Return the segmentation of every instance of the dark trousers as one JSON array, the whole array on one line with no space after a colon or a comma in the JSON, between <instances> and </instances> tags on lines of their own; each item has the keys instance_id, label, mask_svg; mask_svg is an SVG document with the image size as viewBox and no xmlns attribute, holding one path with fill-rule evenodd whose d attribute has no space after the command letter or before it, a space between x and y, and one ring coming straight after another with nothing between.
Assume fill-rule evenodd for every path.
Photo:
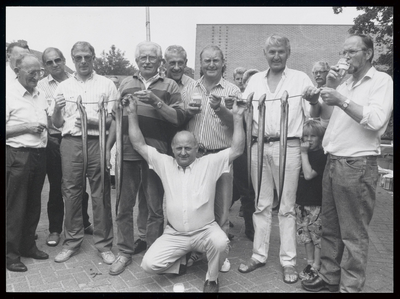
<instances>
[{"instance_id":1,"label":"dark trousers","mask_svg":"<svg viewBox=\"0 0 400 299\"><path fill-rule=\"evenodd\" d=\"M36 249L35 236L35 232L40 218L41 206L41 192L43 187L46 171L46 154L45 149L15 148L8 146L6 148L6 250L7 264L20 259L21 254L31 252Z\"/></svg>"},{"instance_id":2,"label":"dark trousers","mask_svg":"<svg viewBox=\"0 0 400 299\"><path fill-rule=\"evenodd\" d=\"M232 203L240 198L243 212L243 216L245 223L245 231L249 233L254 233L254 230L252 216L255 210L255 194L253 186L248 187L247 170L247 155L246 150L243 154L233 161L233 181L234 179L233 190Z\"/></svg>"},{"instance_id":3,"label":"dark trousers","mask_svg":"<svg viewBox=\"0 0 400 299\"><path fill-rule=\"evenodd\" d=\"M62 231L64 216L64 203L61 190L62 176L62 169L60 151L61 135L57 136L48 136L48 142L46 150L47 158L47 165L46 170L50 188L47 206L47 211L49 222L49 232L51 233L56 232L60 234ZM82 203L82 212L84 227L90 226L88 211L88 205L89 195L85 192Z\"/></svg>"}]
</instances>

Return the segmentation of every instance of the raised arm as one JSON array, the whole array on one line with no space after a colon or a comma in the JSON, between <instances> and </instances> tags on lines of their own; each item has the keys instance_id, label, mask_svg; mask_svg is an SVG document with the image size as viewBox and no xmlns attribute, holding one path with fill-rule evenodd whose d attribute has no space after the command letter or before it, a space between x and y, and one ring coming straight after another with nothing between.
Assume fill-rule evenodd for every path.
<instances>
[{"instance_id":1,"label":"raised arm","mask_svg":"<svg viewBox=\"0 0 400 299\"><path fill-rule=\"evenodd\" d=\"M232 140L232 144L230 149L229 158L229 162L231 163L238 157L243 153L245 144L245 135L243 125L243 115L246 108L245 106L238 106L235 98L234 103L232 110L233 116L233 131L234 129Z\"/></svg>"},{"instance_id":2,"label":"raised arm","mask_svg":"<svg viewBox=\"0 0 400 299\"><path fill-rule=\"evenodd\" d=\"M134 97L129 97L129 104L127 108L128 119L129 125L129 138L132 145L135 150L148 162L148 146L145 142L143 135L139 127L137 111L137 99ZM128 99L122 101L124 105Z\"/></svg>"}]
</instances>

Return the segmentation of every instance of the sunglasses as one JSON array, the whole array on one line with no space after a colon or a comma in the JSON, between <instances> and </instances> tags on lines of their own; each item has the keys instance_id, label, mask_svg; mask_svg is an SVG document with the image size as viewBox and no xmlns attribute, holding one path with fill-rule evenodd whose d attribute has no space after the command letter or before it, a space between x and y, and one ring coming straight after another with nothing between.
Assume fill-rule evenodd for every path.
<instances>
[{"instance_id":1,"label":"sunglasses","mask_svg":"<svg viewBox=\"0 0 400 299\"><path fill-rule=\"evenodd\" d=\"M58 64L57 65L61 63L62 61L62 59L61 58L57 58L53 60L49 60L45 62L46 66L50 66L54 64Z\"/></svg>"},{"instance_id":2,"label":"sunglasses","mask_svg":"<svg viewBox=\"0 0 400 299\"><path fill-rule=\"evenodd\" d=\"M79 63L80 62L83 60L87 61L88 62L92 60L93 58L94 57L90 55L87 55L83 56L73 56L75 61Z\"/></svg>"}]
</instances>

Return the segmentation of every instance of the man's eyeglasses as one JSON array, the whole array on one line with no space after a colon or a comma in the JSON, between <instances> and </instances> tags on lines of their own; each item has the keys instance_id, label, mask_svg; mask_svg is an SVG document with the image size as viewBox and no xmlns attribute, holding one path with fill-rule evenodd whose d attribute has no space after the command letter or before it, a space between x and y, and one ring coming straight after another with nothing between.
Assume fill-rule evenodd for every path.
<instances>
[{"instance_id":1,"label":"man's eyeglasses","mask_svg":"<svg viewBox=\"0 0 400 299\"><path fill-rule=\"evenodd\" d=\"M32 77L37 77L41 78L44 74L44 70L42 69L38 70L34 70L28 71L28 72L22 69L19 70L21 70L28 74L28 76L34 78Z\"/></svg>"},{"instance_id":2,"label":"man's eyeglasses","mask_svg":"<svg viewBox=\"0 0 400 299\"><path fill-rule=\"evenodd\" d=\"M62 61L62 59L61 58L57 58L53 60L49 60L45 62L46 66L50 66L54 64L58 64L57 65L61 63Z\"/></svg>"},{"instance_id":3,"label":"man's eyeglasses","mask_svg":"<svg viewBox=\"0 0 400 299\"><path fill-rule=\"evenodd\" d=\"M357 50L351 50L339 52L340 57L344 57L348 54L351 58L352 57L357 53L361 51L363 51L366 49L361 49Z\"/></svg>"},{"instance_id":4,"label":"man's eyeglasses","mask_svg":"<svg viewBox=\"0 0 400 299\"><path fill-rule=\"evenodd\" d=\"M313 74L316 75L321 75L326 73L329 71L314 71Z\"/></svg>"},{"instance_id":5,"label":"man's eyeglasses","mask_svg":"<svg viewBox=\"0 0 400 299\"><path fill-rule=\"evenodd\" d=\"M83 60L87 61L85 62L90 62L93 58L94 57L90 55L87 55L83 56L73 56L75 61L79 63L80 62Z\"/></svg>"},{"instance_id":6,"label":"man's eyeglasses","mask_svg":"<svg viewBox=\"0 0 400 299\"><path fill-rule=\"evenodd\" d=\"M143 63L147 62L147 60L151 63L155 63L157 61L158 57L156 56L150 56L146 55L148 56L140 56L138 57L139 61Z\"/></svg>"}]
</instances>

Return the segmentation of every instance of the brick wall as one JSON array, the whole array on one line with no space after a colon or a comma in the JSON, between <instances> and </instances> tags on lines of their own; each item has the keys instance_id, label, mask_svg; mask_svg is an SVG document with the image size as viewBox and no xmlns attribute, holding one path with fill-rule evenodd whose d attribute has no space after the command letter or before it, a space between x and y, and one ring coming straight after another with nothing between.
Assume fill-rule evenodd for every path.
<instances>
[{"instance_id":1,"label":"brick wall","mask_svg":"<svg viewBox=\"0 0 400 299\"><path fill-rule=\"evenodd\" d=\"M313 62L320 60L326 60L331 65L336 64L344 41L347 36L350 25L287 25L275 24L259 25L234 24L224 25L201 24L197 25L196 44L195 79L199 78L200 69L199 56L202 49L208 44L213 44L219 46L225 55L227 67L224 77L231 82L233 81L233 71L236 67L241 66L247 68L255 68L260 70L265 70L268 66L265 58L263 54L263 49L266 38L273 33L277 33L285 35L290 40L291 46L291 55L287 62L288 67L303 71L313 79L311 72Z\"/></svg>"}]
</instances>

